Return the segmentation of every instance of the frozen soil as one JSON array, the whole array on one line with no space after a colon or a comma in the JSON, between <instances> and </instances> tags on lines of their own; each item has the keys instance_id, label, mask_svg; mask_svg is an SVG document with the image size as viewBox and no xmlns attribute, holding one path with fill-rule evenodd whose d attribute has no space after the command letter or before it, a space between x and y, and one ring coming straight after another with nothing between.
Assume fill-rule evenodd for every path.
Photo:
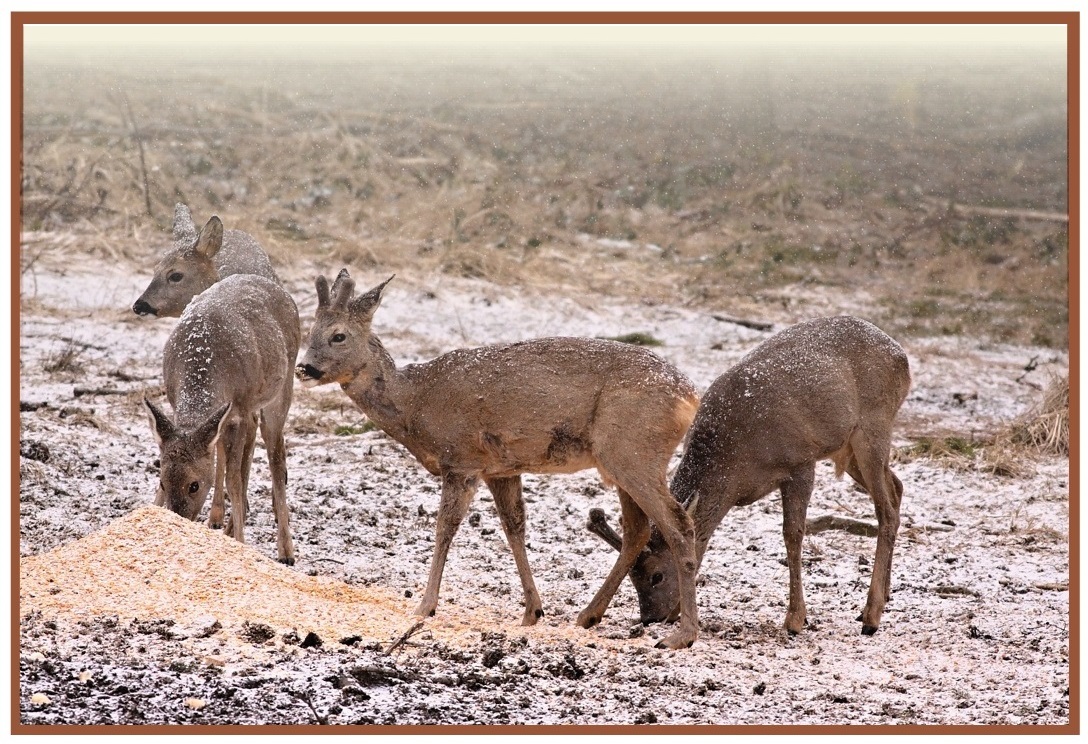
<instances>
[{"instance_id":1,"label":"frozen soil","mask_svg":"<svg viewBox=\"0 0 1088 744\"><path fill-rule=\"evenodd\" d=\"M389 627L365 637L308 637L313 628L261 625L261 618L223 624L203 610L142 617L60 610L43 595L20 594L20 720L27 724L151 723L548 724L1064 724L1069 722L1068 461L1034 457L1024 477L1010 478L918 458L894 465L905 490L890 602L877 635L864 638L855 619L865 600L875 541L836 530L812 534L805 540L805 584L810 627L793 638L782 629L788 580L777 493L727 516L711 542L699 579L700 638L692 649L675 653L652 648L668 627L639 625L635 591L625 582L599 628L579 630L573 620L603 580L616 555L584 528L588 509L601 506L615 524L619 502L592 471L566 476L524 476L530 558L547 614L536 627L521 627L521 587L489 495L482 488L450 551L437 614L411 633L433 546L439 485L400 445L373 429L337 386L297 391L287 431L291 523L299 561L289 570L383 593L394 609ZM46 563L63 548L151 503L158 453L139 399L159 395L161 348L176 320L139 319L128 309L148 278L146 269L127 265L103 267L61 254L43 257L23 278L20 344L20 554ZM591 295L557 296L435 274L393 280L374 327L399 363L417 362L453 348L550 335L615 336L639 330L665 342L655 350L687 372L700 390L768 335L685 307L633 304ZM901 340L911 357L914 385L896 426L897 446L923 436L984 437L1030 406L1051 375L1067 373L1064 352L944 337ZM267 460L259 442L252 470L247 548L273 560L276 554ZM874 521L868 498L821 465L808 516L830 514ZM776 330L806 317L844 311L865 316L864 300L846 304L809 287L789 310L767 310ZM313 275L340 268L302 266L286 278L308 332L315 303ZM69 573L72 584L101 569L92 561ZM387 277L354 271L361 290Z\"/></svg>"}]
</instances>

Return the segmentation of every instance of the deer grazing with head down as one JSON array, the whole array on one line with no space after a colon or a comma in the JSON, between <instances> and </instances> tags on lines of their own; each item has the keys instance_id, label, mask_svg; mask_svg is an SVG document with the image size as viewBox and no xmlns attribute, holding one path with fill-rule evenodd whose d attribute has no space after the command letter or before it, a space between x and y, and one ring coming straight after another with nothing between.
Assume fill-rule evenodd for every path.
<instances>
[{"instance_id":1,"label":"deer grazing with head down","mask_svg":"<svg viewBox=\"0 0 1088 744\"><path fill-rule=\"evenodd\" d=\"M179 203L175 208L173 227L174 247L164 255L157 264L151 282L133 306L133 311L139 315L154 315L160 317L179 317L192 298L227 276L238 274L250 274L262 276L278 283L278 279L265 252L254 238L245 232L234 230L224 230L221 220L214 215L198 233L188 207Z\"/></svg>"},{"instance_id":2,"label":"deer grazing with head down","mask_svg":"<svg viewBox=\"0 0 1088 744\"><path fill-rule=\"evenodd\" d=\"M895 341L868 322L847 315L802 322L768 339L715 381L705 393L688 436L687 448L670 484L675 498L689 510L695 523L697 560L700 564L711 535L731 507L749 505L776 489L782 491L783 529L789 573L789 602L784 625L790 634L799 632L807 620L801 577L801 551L816 462L831 458L839 476L844 470L871 496L878 522L876 555L866 605L859 619L865 636L876 632L889 594L892 554L899 523L902 484L889 466L892 423L911 386L907 355ZM655 529L629 574L638 596L642 623L676 619L678 608L677 575L667 546ZM587 527L618 550L624 541L608 524L600 510L593 509Z\"/></svg>"},{"instance_id":3,"label":"deer grazing with head down","mask_svg":"<svg viewBox=\"0 0 1088 744\"><path fill-rule=\"evenodd\" d=\"M442 483L434 551L427 586L415 614L433 616L450 544L481 480L489 487L519 573L524 597L523 625L533 625L544 614L525 551L525 512L520 479L522 473L565 473L596 467L606 483L618 486L624 534L616 564L576 622L585 629L599 623L609 603L648 538L650 518L675 557L680 626L658 646L679 649L693 644L698 632L694 582L695 554L691 519L667 490L666 467L689 425L698 403L693 383L671 365L643 348L611 341L581 338L551 338L452 351L426 363L398 368L370 327L388 281L354 297L354 281L342 270L331 287L323 276L316 279L318 306L307 352L295 371L305 387L335 382L375 424L404 446Z\"/></svg>"},{"instance_id":4,"label":"deer grazing with head down","mask_svg":"<svg viewBox=\"0 0 1088 744\"><path fill-rule=\"evenodd\" d=\"M173 421L145 397L153 432L160 447L160 482L155 502L188 519L196 520L213 485L216 492L209 524L214 527L222 523L223 487L231 502L231 515L225 531L244 543L243 525L246 517L248 480L258 425L267 451L272 480L272 500L277 529L278 560L291 566L295 557L289 526L289 515L286 499L286 452L283 431L293 392L293 368L302 336L295 302L278 283L259 276L240 274L227 277L192 299L165 345L163 359L164 386L176 416Z\"/></svg>"}]
</instances>

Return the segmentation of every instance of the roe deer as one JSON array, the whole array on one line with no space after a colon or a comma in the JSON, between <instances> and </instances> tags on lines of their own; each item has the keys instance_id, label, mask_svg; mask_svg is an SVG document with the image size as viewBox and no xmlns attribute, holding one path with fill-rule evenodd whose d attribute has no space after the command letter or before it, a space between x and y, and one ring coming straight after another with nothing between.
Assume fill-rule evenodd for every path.
<instances>
[{"instance_id":1,"label":"roe deer","mask_svg":"<svg viewBox=\"0 0 1088 744\"><path fill-rule=\"evenodd\" d=\"M239 274L225 278L192 300L165 345L163 363L164 386L176 417L173 422L145 397L153 431L161 449L161 479L155 502L192 521L198 517L214 479L215 492L209 524L214 527L222 523L224 485L231 502L231 515L225 531L244 543L243 529L247 508L247 488L258 422L267 451L272 480L272 499L277 528L278 560L292 566L294 557L286 498L286 453L283 430L293 393L292 370L302 337L296 304L279 284L263 277Z\"/></svg>"},{"instance_id":2,"label":"roe deer","mask_svg":"<svg viewBox=\"0 0 1088 744\"><path fill-rule=\"evenodd\" d=\"M731 507L751 504L777 488L782 492L783 528L789 571L789 604L784 624L789 633L799 632L807 619L801 579L801 550L816 461L831 458L840 477L844 469L872 497L879 526L875 561L867 601L860 619L865 636L875 633L890 591L892 552L899 524L902 484L889 467L892 422L910 387L908 357L896 342L872 324L854 317L838 316L800 323L767 340L716 380L705 393L688 436L687 448L670 484L674 497L692 513L696 531L696 558L700 564L711 535ZM676 619L679 581L665 543L654 529L647 547L638 557L630 575L638 595L642 623ZM601 510L593 509L587 527L618 550L623 540L607 523Z\"/></svg>"},{"instance_id":3,"label":"roe deer","mask_svg":"<svg viewBox=\"0 0 1088 744\"><path fill-rule=\"evenodd\" d=\"M225 230L218 216L213 216L198 233L188 208L179 202L175 208L173 231L174 247L158 262L151 282L133 306L133 311L139 315L151 314L160 317L178 317L193 297L229 275L248 274L262 276L278 283L278 279L265 252L253 237L243 231Z\"/></svg>"},{"instance_id":4,"label":"roe deer","mask_svg":"<svg viewBox=\"0 0 1088 744\"><path fill-rule=\"evenodd\" d=\"M580 338L551 338L452 351L433 360L399 369L370 328L387 281L354 298L354 281L342 269L331 289L325 277L317 277L318 306L308 348L295 372L305 387L336 382L373 422L410 451L429 472L441 478L442 488L434 551L427 586L415 614L430 617L437 607L440 583L450 544L481 480L489 487L521 579L525 606L522 624L531 626L544 614L525 551L525 517L521 473L563 473L596 467L607 484L618 486L625 536L618 560L598 592L576 620L585 629L599 623L610 601L649 536L648 516L658 527L676 557L681 626L658 646L670 648L690 647L698 632L694 581L695 559L692 521L667 489L666 466L689 426L698 402L693 384L674 367L643 348L611 341Z\"/></svg>"}]
</instances>

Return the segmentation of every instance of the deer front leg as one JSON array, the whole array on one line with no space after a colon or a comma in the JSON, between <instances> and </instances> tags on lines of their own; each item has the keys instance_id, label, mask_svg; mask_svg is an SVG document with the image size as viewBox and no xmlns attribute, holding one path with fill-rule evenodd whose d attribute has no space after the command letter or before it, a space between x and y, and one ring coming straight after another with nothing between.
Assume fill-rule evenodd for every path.
<instances>
[{"instance_id":1,"label":"deer front leg","mask_svg":"<svg viewBox=\"0 0 1088 744\"><path fill-rule=\"evenodd\" d=\"M621 521L622 537L616 562L600 588L587 606L578 616L576 620L577 625L584 628L592 627L600 622L608 605L625 577L634 565L639 554L648 541L650 532L648 521L645 514L628 493L621 488L619 494L621 509Z\"/></svg>"},{"instance_id":2,"label":"deer front leg","mask_svg":"<svg viewBox=\"0 0 1088 744\"><path fill-rule=\"evenodd\" d=\"M463 473L443 472L442 494L437 518L435 548L433 556L427 585L421 602L415 611L416 615L426 617L433 616L436 609L440 584L450 545L454 536L466 514L478 483L478 478L475 474L469 475Z\"/></svg>"},{"instance_id":3,"label":"deer front leg","mask_svg":"<svg viewBox=\"0 0 1088 744\"><path fill-rule=\"evenodd\" d=\"M246 498L243 488L242 462L250 434L247 428L249 422L244 416L241 421L230 423L223 436L226 459L225 477L226 490L230 497L231 511L225 530L227 534L244 543L244 524L246 517Z\"/></svg>"},{"instance_id":4,"label":"deer front leg","mask_svg":"<svg viewBox=\"0 0 1088 744\"><path fill-rule=\"evenodd\" d=\"M815 464L811 463L791 473L790 479L781 485L783 512L783 534L787 555L787 563L789 570L789 602L784 625L788 633L792 635L800 632L806 623L807 616L803 591L802 576L802 551L805 532L807 509L814 481Z\"/></svg>"},{"instance_id":5,"label":"deer front leg","mask_svg":"<svg viewBox=\"0 0 1088 744\"><path fill-rule=\"evenodd\" d=\"M533 579L525 548L525 512L520 475L509 478L491 479L485 481L494 498L499 517L516 564L523 590L525 609L521 625L534 625L543 615L541 601Z\"/></svg>"},{"instance_id":6,"label":"deer front leg","mask_svg":"<svg viewBox=\"0 0 1088 744\"><path fill-rule=\"evenodd\" d=\"M215 483L208 523L210 529L219 529L223 527L225 508L225 476L226 456L223 442L219 441L216 446Z\"/></svg>"}]
</instances>

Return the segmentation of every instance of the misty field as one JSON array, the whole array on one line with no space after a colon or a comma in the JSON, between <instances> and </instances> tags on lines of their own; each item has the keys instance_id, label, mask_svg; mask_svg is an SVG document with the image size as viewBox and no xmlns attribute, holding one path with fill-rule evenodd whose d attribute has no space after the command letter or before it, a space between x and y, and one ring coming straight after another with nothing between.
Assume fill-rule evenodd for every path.
<instances>
[{"instance_id":1,"label":"misty field","mask_svg":"<svg viewBox=\"0 0 1088 744\"><path fill-rule=\"evenodd\" d=\"M794 638L781 628L786 588L778 493L728 515L715 535L699 578L700 637L689 653L652 650L665 627L638 625L635 595L626 582L600 628L582 632L572 621L604 577L615 555L583 528L592 505L617 515L616 497L593 475L527 477L529 554L547 611L540 627L521 628L518 580L492 505L481 497L455 539L437 615L409 634L434 539L439 484L332 387L297 392L287 430L290 509L300 559L292 571L379 593L394 621L386 636L305 647L306 627L275 627L254 637L259 616L190 634L193 617L83 613L61 588L21 596L21 719L23 723L670 723L1063 724L1069 722L1068 181L1065 58L1052 52L973 54L943 48L895 55L798 49L728 54L701 49L503 54L435 49L417 55L242 53L192 47L185 56L27 56L24 74L20 339L21 556L64 576L63 551L152 501L158 456L139 399L161 395L161 348L175 320L138 318L130 309L168 243L175 203L187 203L200 226L212 215L260 240L298 306L306 334L316 305L313 277L349 267L362 289L397 274L374 325L398 363L425 360L454 348L547 335L617 336L648 344L690 376L700 390L773 332L811 317L845 313L869 319L909 352L914 385L895 427L895 463L905 490L891 601L879 634L863 639L853 622L867 586L874 540L836 530L807 536L804 550L811 626ZM809 512L873 521L871 504L823 465ZM275 556L266 459L257 445L246 548Z\"/></svg>"}]
</instances>

